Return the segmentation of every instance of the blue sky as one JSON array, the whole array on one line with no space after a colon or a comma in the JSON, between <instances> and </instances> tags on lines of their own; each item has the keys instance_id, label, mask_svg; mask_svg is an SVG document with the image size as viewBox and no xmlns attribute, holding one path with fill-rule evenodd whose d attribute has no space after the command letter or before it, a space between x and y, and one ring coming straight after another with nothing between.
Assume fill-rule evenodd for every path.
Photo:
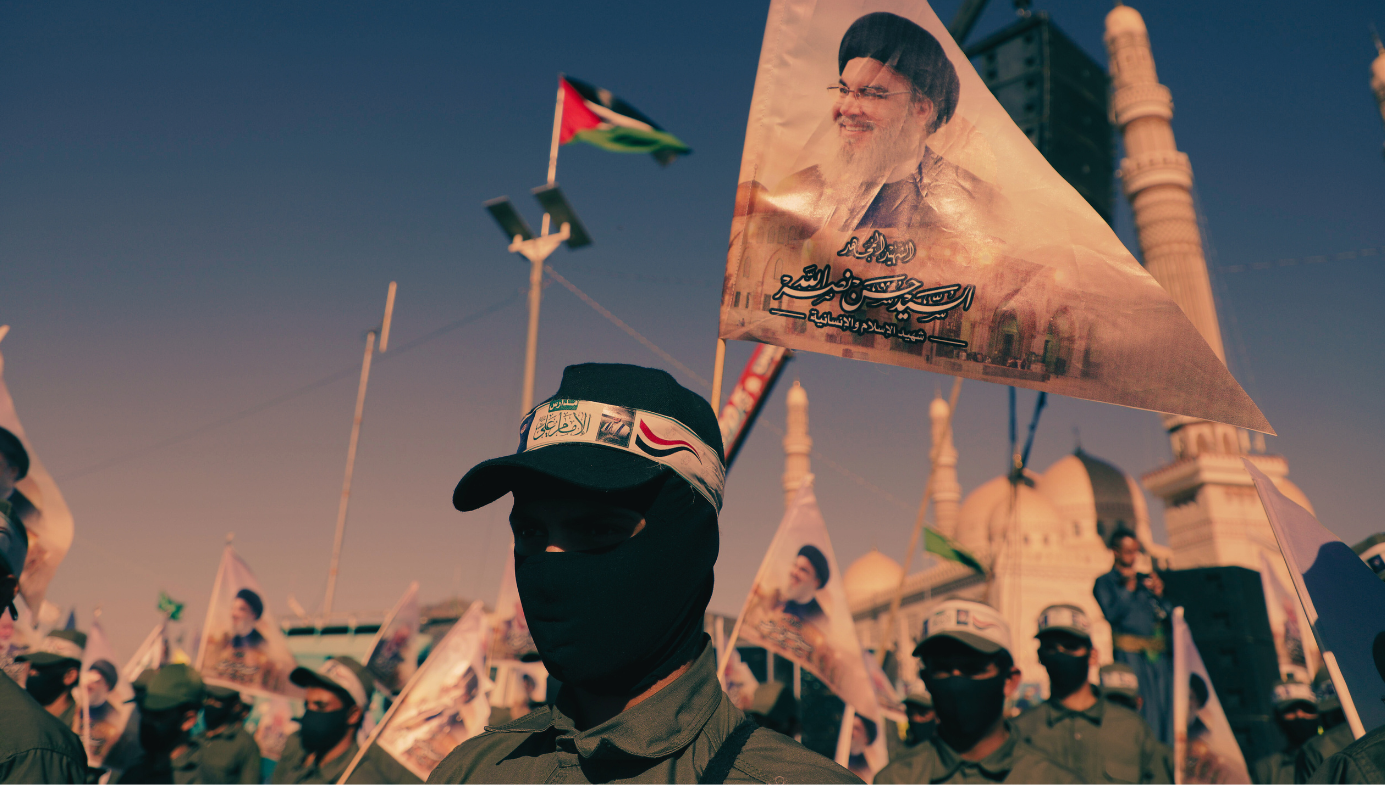
<instances>
[{"instance_id":1,"label":"blue sky","mask_svg":"<svg viewBox=\"0 0 1385 785\"><path fill-rule=\"evenodd\" d=\"M527 190L544 181L556 73L564 71L617 92L691 145L695 154L668 167L579 145L563 149L557 177L597 242L551 260L565 276L682 362L710 377L720 281L745 124L767 7L765 2L534 4L235 4L14 2L0 7L0 321L13 327L3 344L8 382L26 426L76 513L78 540L53 585L52 600L87 617L97 604L123 657L154 622L157 591L169 590L200 619L226 532L261 578L271 607L282 617L290 592L312 610L323 589L363 338L379 318L388 281L399 281L395 346L492 307L488 315L378 364L371 381L337 608L383 611L417 577L426 600L457 594L493 600L508 540L504 504L465 516L450 509L450 487L474 462L511 449L519 405L526 274L480 205L506 193L537 223ZM1368 86L1373 5L1352 1L1317 7L1271 0L1248 12L1232 4L1142 2L1162 82L1173 90L1178 147L1191 156L1215 268L1325 255L1330 261L1214 275L1231 368L1282 435L1270 440L1329 527L1349 542L1379 530L1385 491L1375 477L1385 425L1380 412L1383 256L1333 261L1337 253L1385 246L1385 131ZM787 371L809 390L815 447L890 495L885 497L818 463L819 497L843 564L874 546L899 558L926 471L927 404L946 377L802 354ZM761 428L743 451L729 483L714 609L735 613L780 516L782 453L775 434ZM1139 476L1170 458L1155 414L1056 398L1044 414L1031 463L1041 469L1073 449L1075 426L1086 449ZM572 361L661 362L559 286L545 291L537 393L546 396ZM1005 388L965 383L956 422L964 492L1006 467ZM1036 4L1100 62L1105 1ZM339 380L164 448L147 449L345 369ZM1011 21L1013 10L997 0L978 24L973 41ZM1134 248L1129 212L1121 201L1116 230ZM782 387L763 417L783 423ZM740 368L750 346L732 345L728 367ZM949 20L957 3L944 0L935 9Z\"/></svg>"}]
</instances>

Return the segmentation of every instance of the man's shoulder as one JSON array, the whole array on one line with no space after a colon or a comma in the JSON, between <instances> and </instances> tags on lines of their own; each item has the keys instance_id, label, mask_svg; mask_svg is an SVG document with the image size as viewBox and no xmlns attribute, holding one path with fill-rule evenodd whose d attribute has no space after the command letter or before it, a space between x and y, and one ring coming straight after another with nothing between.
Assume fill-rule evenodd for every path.
<instances>
[{"instance_id":1,"label":"man's shoulder","mask_svg":"<svg viewBox=\"0 0 1385 785\"><path fill-rule=\"evenodd\" d=\"M86 756L80 740L73 731L41 707L7 675L0 671L0 765L13 756L35 751L43 751L73 759L85 769Z\"/></svg>"},{"instance_id":2,"label":"man's shoulder","mask_svg":"<svg viewBox=\"0 0 1385 785\"><path fill-rule=\"evenodd\" d=\"M746 777L731 776L728 781L743 781L767 783L860 783L861 779L845 768L784 735L766 728L757 728L748 738L732 768Z\"/></svg>"},{"instance_id":3,"label":"man's shoulder","mask_svg":"<svg viewBox=\"0 0 1385 785\"><path fill-rule=\"evenodd\" d=\"M1021 731L1022 736L1028 736L1046 726L1051 713L1050 705L1045 701L1030 707L1010 721Z\"/></svg>"},{"instance_id":4,"label":"man's shoulder","mask_svg":"<svg viewBox=\"0 0 1385 785\"><path fill-rule=\"evenodd\" d=\"M431 783L460 783L472 781L493 781L490 777L478 777L474 776L484 768L498 765L523 745L530 742L541 742L539 738L547 734L547 730L538 731L488 730L463 742L456 747L434 768L427 781ZM532 760L550 751L550 745L542 745L528 756Z\"/></svg>"},{"instance_id":5,"label":"man's shoulder","mask_svg":"<svg viewBox=\"0 0 1385 785\"><path fill-rule=\"evenodd\" d=\"M1374 729L1326 759L1312 777L1312 782L1385 782L1385 726Z\"/></svg>"},{"instance_id":6,"label":"man's shoulder","mask_svg":"<svg viewBox=\"0 0 1385 785\"><path fill-rule=\"evenodd\" d=\"M941 773L941 760L932 741L918 744L887 764L874 778L874 783L913 783L930 781L935 773Z\"/></svg>"},{"instance_id":7,"label":"man's shoulder","mask_svg":"<svg viewBox=\"0 0 1385 785\"><path fill-rule=\"evenodd\" d=\"M1052 759L1048 754L1021 738L1015 746L1011 769L1004 781L1020 783L1080 783L1084 781L1078 774Z\"/></svg>"}]
</instances>

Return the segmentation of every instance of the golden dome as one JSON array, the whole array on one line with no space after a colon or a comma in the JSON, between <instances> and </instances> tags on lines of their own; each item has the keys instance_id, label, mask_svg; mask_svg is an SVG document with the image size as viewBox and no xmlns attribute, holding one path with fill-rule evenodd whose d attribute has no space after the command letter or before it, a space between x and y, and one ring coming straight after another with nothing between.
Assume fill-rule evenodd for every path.
<instances>
[{"instance_id":1,"label":"golden dome","mask_svg":"<svg viewBox=\"0 0 1385 785\"><path fill-rule=\"evenodd\" d=\"M844 574L843 583L848 602L853 605L879 593L896 590L903 573L902 565L873 547L868 553L853 561Z\"/></svg>"}]
</instances>

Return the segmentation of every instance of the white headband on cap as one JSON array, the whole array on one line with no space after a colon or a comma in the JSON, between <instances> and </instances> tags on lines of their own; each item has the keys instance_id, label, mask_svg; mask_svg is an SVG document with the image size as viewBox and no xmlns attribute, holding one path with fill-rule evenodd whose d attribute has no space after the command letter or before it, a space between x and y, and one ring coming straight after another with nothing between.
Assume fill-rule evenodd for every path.
<instances>
[{"instance_id":1,"label":"white headband on cap","mask_svg":"<svg viewBox=\"0 0 1385 785\"><path fill-rule=\"evenodd\" d=\"M1273 691L1273 702L1278 703L1283 703L1295 701L1302 701L1315 704L1317 698L1311 686L1303 682L1287 682L1274 686Z\"/></svg>"},{"instance_id":2,"label":"white headband on cap","mask_svg":"<svg viewBox=\"0 0 1385 785\"><path fill-rule=\"evenodd\" d=\"M1084 611L1067 606L1052 606L1044 610L1038 621L1038 628L1040 632L1057 627L1065 627L1080 630L1085 634L1090 635L1090 624Z\"/></svg>"},{"instance_id":3,"label":"white headband on cap","mask_svg":"<svg viewBox=\"0 0 1385 785\"><path fill-rule=\"evenodd\" d=\"M48 636L40 643L39 652L49 653L72 659L83 660L83 649L74 642L65 638Z\"/></svg>"},{"instance_id":4,"label":"white headband on cap","mask_svg":"<svg viewBox=\"0 0 1385 785\"><path fill-rule=\"evenodd\" d=\"M355 673L346 665L334 659L329 659L318 669L318 675L337 685L353 698L355 705L365 710L367 707L367 701L364 687Z\"/></svg>"},{"instance_id":5,"label":"white headband on cap","mask_svg":"<svg viewBox=\"0 0 1385 785\"><path fill-rule=\"evenodd\" d=\"M719 513L722 506L726 470L715 450L703 442L693 431L674 419L643 410L582 400L556 399L537 406L522 422L518 453L525 453L556 444L581 443L608 447L635 454L673 469L709 501Z\"/></svg>"},{"instance_id":6,"label":"white headband on cap","mask_svg":"<svg viewBox=\"0 0 1385 785\"><path fill-rule=\"evenodd\" d=\"M1130 672L1119 670L1100 671L1099 676L1102 687L1110 689L1124 689L1138 692L1138 676Z\"/></svg>"}]
</instances>

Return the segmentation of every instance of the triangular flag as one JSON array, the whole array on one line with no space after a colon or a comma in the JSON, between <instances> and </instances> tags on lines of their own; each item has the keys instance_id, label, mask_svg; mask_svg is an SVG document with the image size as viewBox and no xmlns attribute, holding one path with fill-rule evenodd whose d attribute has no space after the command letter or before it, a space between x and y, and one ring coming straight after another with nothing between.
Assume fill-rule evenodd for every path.
<instances>
[{"instance_id":1,"label":"triangular flag","mask_svg":"<svg viewBox=\"0 0 1385 785\"><path fill-rule=\"evenodd\" d=\"M492 686L486 674L485 656L488 628L483 602L474 602L433 649L374 732L374 737L365 743L347 771L347 777L373 743L425 782L433 770L456 746L483 731L492 709L486 695Z\"/></svg>"},{"instance_id":2,"label":"triangular flag","mask_svg":"<svg viewBox=\"0 0 1385 785\"><path fill-rule=\"evenodd\" d=\"M527 655L537 654L537 649L528 628L517 587L513 549L512 547L505 563L494 612L492 616L491 639L488 645L488 655L492 663L503 661L519 661Z\"/></svg>"},{"instance_id":3,"label":"triangular flag","mask_svg":"<svg viewBox=\"0 0 1385 785\"><path fill-rule=\"evenodd\" d=\"M1101 217L1051 166L996 100L925 0L772 0L746 132L721 308L719 336L902 366L1149 410L1187 415L1272 433L1268 422L1168 293L1136 261Z\"/></svg>"},{"instance_id":4,"label":"triangular flag","mask_svg":"<svg viewBox=\"0 0 1385 785\"><path fill-rule=\"evenodd\" d=\"M1181 783L1250 783L1247 766L1182 612L1182 608L1177 608L1172 620L1173 634L1175 758L1175 781Z\"/></svg>"},{"instance_id":5,"label":"triangular flag","mask_svg":"<svg viewBox=\"0 0 1385 785\"><path fill-rule=\"evenodd\" d=\"M866 670L842 578L813 489L812 477L805 479L788 508L761 565L738 622L738 638L795 662L813 674L863 719L867 737L884 740L882 717L874 686ZM884 746L871 743L865 753L871 773L885 766Z\"/></svg>"},{"instance_id":6,"label":"triangular flag","mask_svg":"<svg viewBox=\"0 0 1385 785\"><path fill-rule=\"evenodd\" d=\"M1294 592L1286 588L1279 578L1267 552L1260 551L1262 586L1280 665L1281 677L1307 683L1311 681L1319 666L1320 656L1298 599Z\"/></svg>"},{"instance_id":7,"label":"triangular flag","mask_svg":"<svg viewBox=\"0 0 1385 785\"><path fill-rule=\"evenodd\" d=\"M1359 556L1302 507L1282 493L1250 459L1242 461L1253 479L1297 593L1331 675L1348 721L1359 722L1360 728L1353 728L1356 736L1385 724L1385 705L1382 701L1385 675L1385 584Z\"/></svg>"},{"instance_id":8,"label":"triangular flag","mask_svg":"<svg viewBox=\"0 0 1385 785\"><path fill-rule=\"evenodd\" d=\"M381 686L396 696L417 669L418 650L416 644L421 622L421 612L418 599L419 585L415 580L409 586L378 632L365 665Z\"/></svg>"},{"instance_id":9,"label":"triangular flag","mask_svg":"<svg viewBox=\"0 0 1385 785\"><path fill-rule=\"evenodd\" d=\"M134 696L134 690L115 664L116 656L98 618L90 626L84 651L79 695L81 707L78 733L86 750L90 767L99 769L121 739L133 706L129 702Z\"/></svg>"},{"instance_id":10,"label":"triangular flag","mask_svg":"<svg viewBox=\"0 0 1385 785\"><path fill-rule=\"evenodd\" d=\"M37 613L41 609L49 582L71 546L74 536L73 518L54 480L38 457L19 420L13 400L4 381L4 357L0 352L0 425L18 437L28 453L30 464L27 476L19 481L9 500L13 509L28 531L29 549L20 582L20 594L27 605ZM9 328L0 326L0 340Z\"/></svg>"},{"instance_id":11,"label":"triangular flag","mask_svg":"<svg viewBox=\"0 0 1385 785\"><path fill-rule=\"evenodd\" d=\"M206 683L226 687L254 695L277 695L301 699L303 690L289 682L289 675L297 665L283 632L263 599L262 589L247 565L227 543L218 569L204 626L195 667Z\"/></svg>"},{"instance_id":12,"label":"triangular flag","mask_svg":"<svg viewBox=\"0 0 1385 785\"><path fill-rule=\"evenodd\" d=\"M605 90L570 77L560 77L560 85L563 95L560 124L559 142L582 141L612 152L650 153L660 165L666 165L678 156L692 153L690 148L634 107Z\"/></svg>"},{"instance_id":13,"label":"triangular flag","mask_svg":"<svg viewBox=\"0 0 1385 785\"><path fill-rule=\"evenodd\" d=\"M987 571L978 560L968 552L955 544L945 536L931 528L925 528L925 551L935 554L944 558L964 565L984 575Z\"/></svg>"}]
</instances>

